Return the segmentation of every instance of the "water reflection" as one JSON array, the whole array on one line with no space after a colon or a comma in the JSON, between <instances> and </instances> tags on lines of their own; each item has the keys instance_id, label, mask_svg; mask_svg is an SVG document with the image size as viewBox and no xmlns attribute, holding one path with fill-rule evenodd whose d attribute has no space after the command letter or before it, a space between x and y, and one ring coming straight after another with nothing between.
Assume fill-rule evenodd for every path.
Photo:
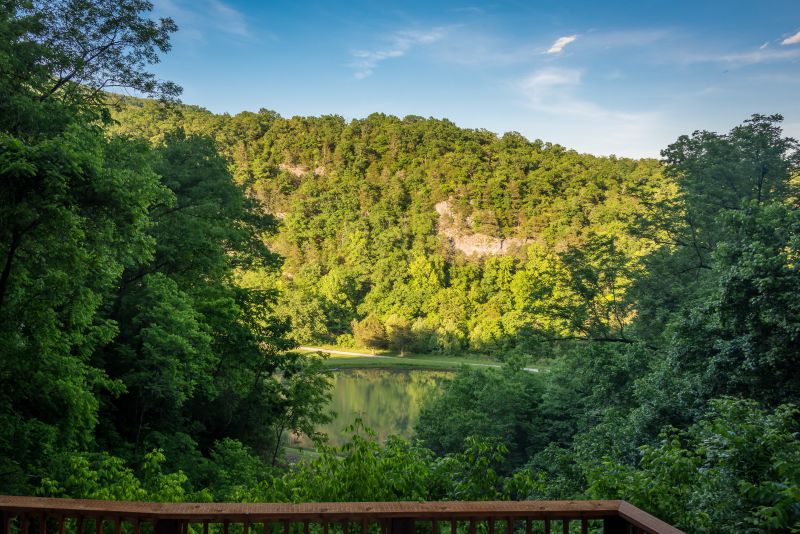
<instances>
[{"instance_id":1,"label":"water reflection","mask_svg":"<svg viewBox=\"0 0 800 534\"><path fill-rule=\"evenodd\" d=\"M330 408L338 415L332 422L318 429L328 434L331 445L340 446L345 440L344 429L354 421L356 417L361 417L365 425L375 431L382 442L389 435L411 436L423 401L430 395L436 394L441 383L453 374L448 372L419 370L396 370L366 369L358 370L336 371L333 376L332 398ZM305 437L299 439L295 436L290 439L290 446L311 448L313 444Z\"/></svg>"}]
</instances>

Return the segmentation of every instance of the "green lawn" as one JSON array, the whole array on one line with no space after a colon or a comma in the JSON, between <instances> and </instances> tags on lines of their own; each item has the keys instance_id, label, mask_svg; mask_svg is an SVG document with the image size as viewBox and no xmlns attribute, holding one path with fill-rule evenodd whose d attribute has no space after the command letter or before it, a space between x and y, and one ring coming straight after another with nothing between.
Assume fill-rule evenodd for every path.
<instances>
[{"instance_id":1,"label":"green lawn","mask_svg":"<svg viewBox=\"0 0 800 534\"><path fill-rule=\"evenodd\" d=\"M332 354L327 354L326 366L335 369L352 369L375 368L448 370L456 369L463 365L476 366L481 367L486 366L497 367L501 366L501 362L480 355L447 355L407 353L401 355L387 351L375 351L374 356L371 351L360 349L344 348L332 346L321 346L320 348L350 352L359 352L365 356L359 356ZM542 369L546 367L540 362L532 362L525 367ZM308 351L302 351L308 355Z\"/></svg>"}]
</instances>

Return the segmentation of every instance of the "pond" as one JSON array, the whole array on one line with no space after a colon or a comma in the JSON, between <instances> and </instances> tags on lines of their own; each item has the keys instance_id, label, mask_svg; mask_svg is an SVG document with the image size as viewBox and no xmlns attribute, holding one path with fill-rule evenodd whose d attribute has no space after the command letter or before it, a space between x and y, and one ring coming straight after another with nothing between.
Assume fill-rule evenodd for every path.
<instances>
[{"instance_id":1,"label":"pond","mask_svg":"<svg viewBox=\"0 0 800 534\"><path fill-rule=\"evenodd\" d=\"M388 435L399 435L407 438L412 436L414 427L424 400L439 391L441 383L453 375L448 372L424 370L405 370L365 369L335 371L332 378L332 396L330 407L337 415L332 422L321 426L319 430L328 434L330 445L339 446L347 441L346 427L352 424L359 416L365 425L375 431L379 440L384 441ZM290 447L313 448L309 438L292 436L289 443Z\"/></svg>"}]
</instances>

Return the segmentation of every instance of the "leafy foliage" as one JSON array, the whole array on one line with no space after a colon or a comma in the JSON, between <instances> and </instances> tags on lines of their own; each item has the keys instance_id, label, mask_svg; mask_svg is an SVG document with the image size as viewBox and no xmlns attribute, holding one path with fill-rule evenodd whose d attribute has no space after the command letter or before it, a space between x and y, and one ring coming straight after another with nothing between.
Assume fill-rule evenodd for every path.
<instances>
[{"instance_id":1,"label":"leafy foliage","mask_svg":"<svg viewBox=\"0 0 800 534\"><path fill-rule=\"evenodd\" d=\"M797 528L800 524L800 510L791 496L796 495L800 482L796 468L800 459L800 443L797 439L797 411L785 405L770 414L751 401L721 399L711 403L709 412L697 423L684 432L669 428L662 434L660 444L643 446L640 465L636 468L608 460L590 474L590 494L602 498L623 498L685 528L698 532L761 532Z\"/></svg>"},{"instance_id":2,"label":"leafy foliage","mask_svg":"<svg viewBox=\"0 0 800 534\"><path fill-rule=\"evenodd\" d=\"M173 21L149 19L150 2L135 0L117 2L66 0L40 3L4 2L0 6L0 177L0 493L28 493L38 486L47 495L169 500L182 500L197 487L224 485L223 451L241 449L256 462L275 463L284 429L311 433L316 422L325 420L326 376L318 362L287 355L286 323L274 315L275 293L238 284L241 269L275 270L281 260L265 246L264 236L275 231L275 219L263 214L232 177L211 140L177 130L166 135L157 145L109 133L105 89L111 85L168 97L178 95L174 84L158 82L145 68L158 60L157 52L168 50Z\"/></svg>"},{"instance_id":3,"label":"leafy foliage","mask_svg":"<svg viewBox=\"0 0 800 534\"><path fill-rule=\"evenodd\" d=\"M594 336L622 338L632 312L623 297L651 243L627 231L646 213L645 200L654 194L667 199L674 194L655 161L592 157L510 133L499 137L487 131L460 129L448 121L376 114L347 123L339 116L282 118L268 110L231 116L215 115L191 105L165 111L152 102L129 99L116 115L119 131L158 140L176 126L212 137L230 161L235 176L283 223L269 245L286 258L282 277L274 282L283 292L281 308L296 326L292 336L300 343L332 343L352 335L360 346L426 352L478 351L500 355L510 352L549 352L542 340Z\"/></svg>"},{"instance_id":4,"label":"leafy foliage","mask_svg":"<svg viewBox=\"0 0 800 534\"><path fill-rule=\"evenodd\" d=\"M477 368L463 368L445 388L443 394L435 397L421 412L417 430L418 435L424 444L438 454L462 452L471 443L465 438L472 437L496 440L503 445L507 454L504 468L506 472L525 463L526 459L546 445L550 436L543 426L540 412L543 392L542 381L538 376L516 367L507 366L502 372Z\"/></svg>"}]
</instances>

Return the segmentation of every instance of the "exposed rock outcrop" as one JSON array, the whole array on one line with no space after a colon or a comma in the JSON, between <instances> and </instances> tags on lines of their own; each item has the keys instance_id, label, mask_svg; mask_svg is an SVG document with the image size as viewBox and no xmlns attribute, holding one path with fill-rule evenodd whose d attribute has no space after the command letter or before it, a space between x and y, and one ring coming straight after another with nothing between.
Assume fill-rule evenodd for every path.
<instances>
[{"instance_id":1,"label":"exposed rock outcrop","mask_svg":"<svg viewBox=\"0 0 800 534\"><path fill-rule=\"evenodd\" d=\"M307 168L300 165L295 165L284 163L279 164L279 168L297 177L301 177L308 174L312 171ZM324 175L326 170L324 166L319 166L313 169L313 174L320 176Z\"/></svg>"},{"instance_id":2,"label":"exposed rock outcrop","mask_svg":"<svg viewBox=\"0 0 800 534\"><path fill-rule=\"evenodd\" d=\"M472 222L470 218L466 219L462 225L458 223L447 200L436 203L435 208L439 216L438 233L447 238L453 248L468 256L473 255L492 255L507 254L529 242L529 238L501 238L471 231Z\"/></svg>"}]
</instances>

